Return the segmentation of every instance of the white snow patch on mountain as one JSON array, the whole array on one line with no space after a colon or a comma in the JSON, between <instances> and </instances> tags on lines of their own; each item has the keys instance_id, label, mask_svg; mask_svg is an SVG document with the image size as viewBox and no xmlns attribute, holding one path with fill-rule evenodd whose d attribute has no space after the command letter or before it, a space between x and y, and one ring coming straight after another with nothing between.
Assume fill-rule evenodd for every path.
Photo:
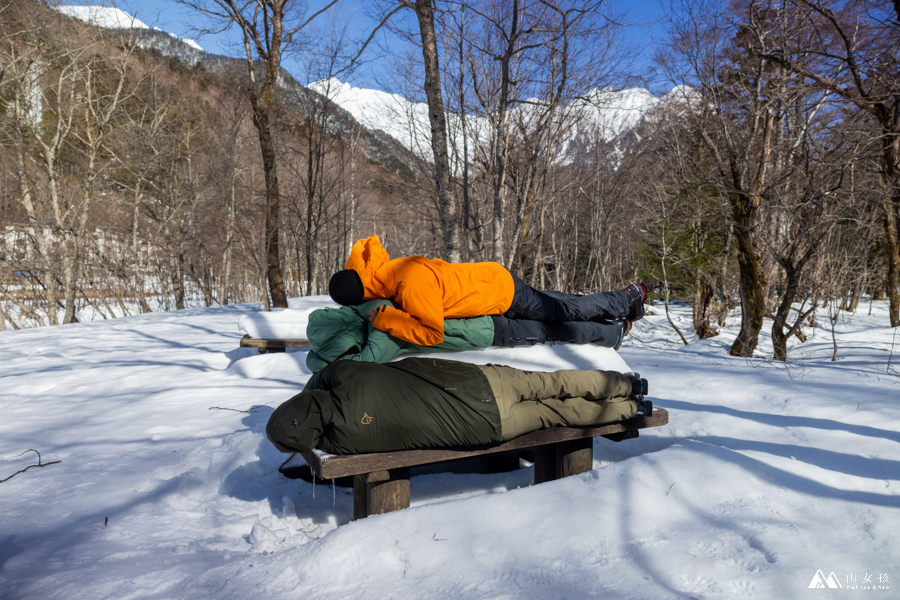
<instances>
[{"instance_id":1,"label":"white snow patch on mountain","mask_svg":"<svg viewBox=\"0 0 900 600\"><path fill-rule=\"evenodd\" d=\"M557 111L557 118L562 120L564 134L559 142L560 153L558 159L565 162L566 151L598 141L609 142L639 124L646 113L668 97L658 98L646 89L634 88L623 90L594 90L580 100L573 102ZM346 110L363 126L380 130L394 137L410 150L424 156L430 156L430 128L427 104L412 102L400 95L375 90L358 88L333 78L309 84L310 88L326 96ZM490 122L488 117L467 115L466 120L470 144L480 141L485 144L489 139ZM511 120L536 118L541 108L536 101L517 106L511 113ZM461 149L461 116L450 114L448 118L448 127L451 144Z\"/></svg>"},{"instance_id":2,"label":"white snow patch on mountain","mask_svg":"<svg viewBox=\"0 0 900 600\"><path fill-rule=\"evenodd\" d=\"M66 15L99 27L125 29L149 29L148 26L133 16L120 9L112 7L63 5L56 7L58 11Z\"/></svg>"},{"instance_id":3,"label":"white snow patch on mountain","mask_svg":"<svg viewBox=\"0 0 900 600\"><path fill-rule=\"evenodd\" d=\"M150 29L150 27L132 15L118 8L99 6L88 6L64 5L56 7L58 11L66 15L98 27L116 29ZM179 40L192 48L202 52L203 48L193 39L180 39L176 34L168 33L172 37ZM162 31L157 27L153 27L158 31Z\"/></svg>"},{"instance_id":4,"label":"white snow patch on mountain","mask_svg":"<svg viewBox=\"0 0 900 600\"><path fill-rule=\"evenodd\" d=\"M620 91L604 90L594 90L583 100L575 104L583 107L583 115L578 124L590 123L595 126L598 134L603 140L608 141L636 126L641 120L647 111L659 104L660 100L647 90L640 88L633 88Z\"/></svg>"},{"instance_id":5,"label":"white snow patch on mountain","mask_svg":"<svg viewBox=\"0 0 900 600\"><path fill-rule=\"evenodd\" d=\"M394 94L377 90L358 88L333 78L308 84L309 88L328 98L339 106L347 111L362 125L367 128L382 131L395 138L412 151L422 153L429 148L430 132L427 104L411 102L399 94Z\"/></svg>"}]
</instances>

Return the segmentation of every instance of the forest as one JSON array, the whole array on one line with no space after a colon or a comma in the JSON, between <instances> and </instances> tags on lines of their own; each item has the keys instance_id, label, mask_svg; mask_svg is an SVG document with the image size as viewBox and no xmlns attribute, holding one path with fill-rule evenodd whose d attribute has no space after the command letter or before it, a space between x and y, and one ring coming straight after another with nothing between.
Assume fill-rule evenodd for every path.
<instances>
[{"instance_id":1,"label":"forest","mask_svg":"<svg viewBox=\"0 0 900 600\"><path fill-rule=\"evenodd\" d=\"M262 302L265 308L287 306L287 297L323 294L354 240L377 232L393 257L418 254L454 261L498 261L538 288L589 293L646 281L659 311L678 300L693 305L692 333L702 339L715 336L729 311L741 311L741 329L730 349L734 356L753 356L765 319L770 323L775 360L788 360L788 338L800 336L817 307L826 307L833 323L865 298L889 299L890 326L900 326L900 6L887 0L673 1L667 7L666 38L658 48L653 75L670 83L672 90L626 133L610 139L583 117L604 91L641 86L647 76L630 66L616 3L586 0L378 0L371 5L372 30L407 40L417 51L396 56L396 93L428 105L428 124L409 120L410 135L424 140L422 154L358 124L315 83L346 77L371 48L336 25L338 0L311 14L286 1L180 0L219 25L238 28L247 56L188 60L165 50L152 30L97 28L66 16L39 0L0 0L0 331L204 305ZM288 73L282 65L288 53L304 73Z\"/></svg>"}]
</instances>

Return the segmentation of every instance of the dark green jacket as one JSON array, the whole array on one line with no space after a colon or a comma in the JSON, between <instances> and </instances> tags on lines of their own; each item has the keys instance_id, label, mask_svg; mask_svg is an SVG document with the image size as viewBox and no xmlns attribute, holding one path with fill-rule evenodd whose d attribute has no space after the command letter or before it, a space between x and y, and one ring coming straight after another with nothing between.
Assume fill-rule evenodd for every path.
<instances>
[{"instance_id":1,"label":"dark green jacket","mask_svg":"<svg viewBox=\"0 0 900 600\"><path fill-rule=\"evenodd\" d=\"M337 361L312 376L303 391L277 408L270 417L266 430L268 438L283 453L309 450L317 446L332 454L351 454L429 448L480 446L497 442L501 439L499 410L487 379L479 367L463 362L426 358L409 358L388 364Z\"/></svg>"},{"instance_id":2,"label":"dark green jacket","mask_svg":"<svg viewBox=\"0 0 900 600\"><path fill-rule=\"evenodd\" d=\"M491 346L494 335L494 324L490 316L465 319L446 319L444 326L444 342L434 346L419 346L399 339L375 328L367 321L368 314L373 308L384 304L395 306L390 300L375 299L356 306L346 306L339 308L327 308L314 311L310 314L306 333L312 349L307 355L306 362L309 369L315 373L338 359L368 362L385 363L400 355L415 352L459 350Z\"/></svg>"}]
</instances>

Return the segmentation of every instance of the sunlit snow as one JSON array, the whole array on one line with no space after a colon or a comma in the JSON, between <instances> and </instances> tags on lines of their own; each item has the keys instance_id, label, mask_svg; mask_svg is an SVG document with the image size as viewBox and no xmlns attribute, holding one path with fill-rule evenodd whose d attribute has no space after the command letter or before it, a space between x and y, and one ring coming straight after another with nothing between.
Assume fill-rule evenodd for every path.
<instances>
[{"instance_id":1,"label":"sunlit snow","mask_svg":"<svg viewBox=\"0 0 900 600\"><path fill-rule=\"evenodd\" d=\"M733 599L821 598L824 591L807 589L818 581L840 583L849 598L867 585L866 598L894 598L891 577L898 578L900 519L900 341L889 326L886 302L863 302L855 314L842 314L835 326L839 360L831 363L833 348L827 311L821 311L805 345L792 338L789 363L771 362L771 341L764 331L757 359L733 358L726 352L740 325L740 315L731 314L720 336L682 346L659 306L635 325L619 352L629 366L649 379L651 401L669 410L671 423L620 443L596 439L592 472L532 487L530 465L509 473L418 471L412 476L412 508L353 522L351 489L284 478L278 468L287 459L265 439L264 426L273 409L299 391L309 376L303 350L264 355L238 347L241 317L260 314L260 305L198 308L62 326L0 332L0 560L0 598L46 600L144 598L191 599L499 598ZM545 370L600 367L597 347L560 345L443 353L445 358ZM291 300L291 309L300 313L332 304L326 296ZM672 318L689 334L690 306L675 305Z\"/></svg>"}]
</instances>

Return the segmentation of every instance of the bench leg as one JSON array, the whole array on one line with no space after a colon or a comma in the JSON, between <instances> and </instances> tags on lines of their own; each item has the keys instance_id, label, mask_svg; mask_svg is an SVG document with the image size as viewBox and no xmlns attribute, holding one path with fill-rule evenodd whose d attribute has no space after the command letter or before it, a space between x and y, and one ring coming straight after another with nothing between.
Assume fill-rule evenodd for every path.
<instances>
[{"instance_id":1,"label":"bench leg","mask_svg":"<svg viewBox=\"0 0 900 600\"><path fill-rule=\"evenodd\" d=\"M562 477L588 472L593 468L593 438L584 438L560 443L561 449Z\"/></svg>"},{"instance_id":2,"label":"bench leg","mask_svg":"<svg viewBox=\"0 0 900 600\"><path fill-rule=\"evenodd\" d=\"M535 484L551 481L567 476L586 472L592 469L593 451L593 438L584 438L535 447L534 478Z\"/></svg>"},{"instance_id":3,"label":"bench leg","mask_svg":"<svg viewBox=\"0 0 900 600\"><path fill-rule=\"evenodd\" d=\"M488 455L488 473L493 474L503 473L517 470L519 467L519 452L505 452Z\"/></svg>"},{"instance_id":4,"label":"bench leg","mask_svg":"<svg viewBox=\"0 0 900 600\"><path fill-rule=\"evenodd\" d=\"M410 492L409 467L376 472L354 476L354 520L364 518L370 515L385 513L409 507L410 503Z\"/></svg>"}]
</instances>

